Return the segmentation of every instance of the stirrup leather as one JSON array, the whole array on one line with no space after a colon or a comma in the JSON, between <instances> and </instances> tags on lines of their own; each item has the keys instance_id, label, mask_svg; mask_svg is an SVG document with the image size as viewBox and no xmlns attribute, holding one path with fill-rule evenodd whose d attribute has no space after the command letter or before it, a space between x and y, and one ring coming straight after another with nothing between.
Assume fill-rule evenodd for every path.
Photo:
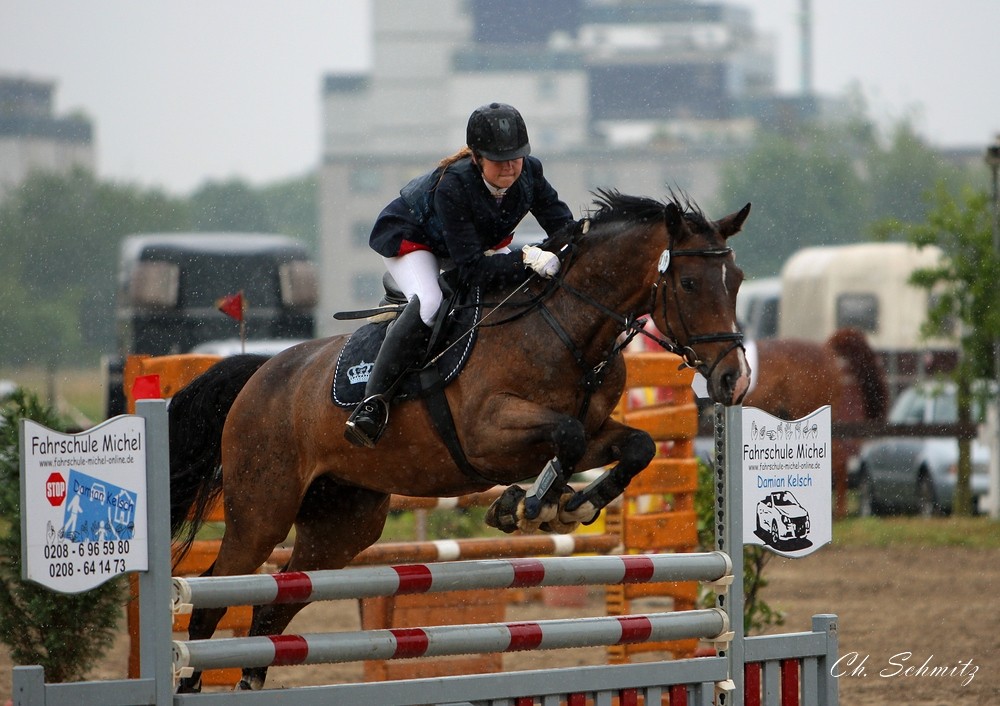
<instances>
[{"instance_id":1,"label":"stirrup leather","mask_svg":"<svg viewBox=\"0 0 1000 706\"><path fill-rule=\"evenodd\" d=\"M381 437L388 423L389 411L389 405L382 395L372 395L364 400L357 406L348 419L345 426L345 438L355 446L373 448Z\"/></svg>"}]
</instances>

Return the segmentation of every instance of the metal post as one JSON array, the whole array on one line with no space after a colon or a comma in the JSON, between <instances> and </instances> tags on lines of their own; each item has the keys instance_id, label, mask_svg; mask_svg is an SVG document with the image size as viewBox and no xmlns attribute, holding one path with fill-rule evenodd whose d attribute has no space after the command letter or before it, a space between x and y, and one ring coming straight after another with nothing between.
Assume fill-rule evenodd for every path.
<instances>
[{"instance_id":1,"label":"metal post","mask_svg":"<svg viewBox=\"0 0 1000 706\"><path fill-rule=\"evenodd\" d=\"M149 570L139 575L140 603L140 672L142 678L154 680L156 706L167 706L173 702L172 654L169 636L172 631L172 616L169 610L171 595L169 509L169 442L166 403L160 399L137 401L136 412L146 420L147 456L147 519Z\"/></svg>"},{"instance_id":2,"label":"metal post","mask_svg":"<svg viewBox=\"0 0 1000 706\"><path fill-rule=\"evenodd\" d=\"M990 422L987 427L991 433L989 444L991 450L989 471L990 481L988 497L989 501L989 515L994 519L1000 518L1000 397L994 397ZM994 143L986 148L985 161L991 170L992 182L992 244L995 258L1000 262L1000 184L998 184L998 171L1000 171L1000 135L997 135ZM1000 386L1000 336L995 335L993 348L994 358L994 377Z\"/></svg>"},{"instance_id":3,"label":"metal post","mask_svg":"<svg viewBox=\"0 0 1000 706\"><path fill-rule=\"evenodd\" d=\"M715 404L714 423L715 441L713 471L713 486L715 490L715 521L716 549L730 555L734 580L727 594L720 595L719 607L725 608L729 616L732 638L726 650L732 691L720 695L718 702L721 706L743 706L743 694L745 652L744 641L744 588L743 583L744 561L742 530L742 466L740 452L742 441L742 407Z\"/></svg>"}]
</instances>

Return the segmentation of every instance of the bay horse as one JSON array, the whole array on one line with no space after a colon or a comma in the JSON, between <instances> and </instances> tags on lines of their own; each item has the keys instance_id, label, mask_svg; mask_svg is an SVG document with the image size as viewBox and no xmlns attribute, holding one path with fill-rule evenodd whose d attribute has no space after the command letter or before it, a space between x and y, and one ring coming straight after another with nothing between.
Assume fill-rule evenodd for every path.
<instances>
[{"instance_id":1,"label":"bay horse","mask_svg":"<svg viewBox=\"0 0 1000 706\"><path fill-rule=\"evenodd\" d=\"M840 328L823 343L791 338L762 339L755 342L757 359L753 364L753 382L743 401L744 405L760 409L785 420L798 420L825 405L831 405L832 422L847 422L884 420L888 411L889 388L885 371L878 356L871 348L863 332L854 328ZM835 436L832 441L831 459L838 517L846 514L847 459L857 451L859 443L856 439L840 438Z\"/></svg>"},{"instance_id":2,"label":"bay horse","mask_svg":"<svg viewBox=\"0 0 1000 706\"><path fill-rule=\"evenodd\" d=\"M883 418L887 411L889 392L886 375L877 355L870 347L863 332L853 328L843 328L836 331L823 344L792 338L761 339L755 342L757 357L753 373L753 383L744 400L743 405L761 409L777 417L788 420L800 419L823 405L832 405L834 419L845 421L874 420Z\"/></svg>"},{"instance_id":3,"label":"bay horse","mask_svg":"<svg viewBox=\"0 0 1000 706\"><path fill-rule=\"evenodd\" d=\"M743 275L726 240L740 231L751 205L713 222L688 197L672 193L664 202L603 190L596 193L596 211L546 240L541 246L560 255L563 267L551 281L527 274L515 304L501 302L511 291L487 291L492 326L482 325L465 369L443 390L466 463L461 467L436 430L427 407L418 400L397 402L384 435L376 449L356 448L342 434L349 411L330 402L331 382L347 335L304 342L269 359L241 355L221 361L174 396L169 407L171 455L171 532L189 545L216 493L222 492L226 528L217 558L205 576L252 574L295 526L294 548L284 572L340 568L379 538L387 516L390 494L432 497L457 496L501 485L509 486L487 515L487 522L505 531L570 530L581 521L590 522L652 459L656 447L648 433L610 419L626 383L623 342L640 333L646 315L664 335L658 342L707 377L710 398L725 405L739 404L750 380L734 309ZM279 635L304 604L255 606L250 635ZM192 640L211 638L225 609L195 609L188 632ZM574 491L566 482L574 472L616 464L583 490ZM245 669L237 689L262 689L267 669ZM200 690L200 673L180 681L180 691ZM538 477L528 493L516 483Z\"/></svg>"}]
</instances>

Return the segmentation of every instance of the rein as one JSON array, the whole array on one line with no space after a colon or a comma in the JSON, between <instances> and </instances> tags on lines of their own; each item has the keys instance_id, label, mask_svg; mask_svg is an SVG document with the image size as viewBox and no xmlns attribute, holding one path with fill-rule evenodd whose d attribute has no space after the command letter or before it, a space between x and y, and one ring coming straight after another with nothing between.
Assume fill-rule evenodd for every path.
<instances>
[{"instance_id":1,"label":"rein","mask_svg":"<svg viewBox=\"0 0 1000 706\"><path fill-rule=\"evenodd\" d=\"M665 338L644 330L646 319L618 313L586 293L567 283L565 277L573 262L576 251L574 237L560 249L568 252L558 275L547 283L542 292L525 302L518 302L520 310L504 318L488 323L484 323L488 317L506 306L515 306L509 300L527 285L529 279L516 288L461 336L460 340L477 328L503 325L522 317L537 309L542 317L566 347L583 373L579 385L585 394L577 418L584 421L592 396L602 384L609 365L637 335L643 335L665 350L682 357L682 367L691 367L708 379L719 363L733 350L743 345L743 334L739 332L720 332L692 335L681 312L675 281L671 279L669 287L687 344L680 345L666 315L668 300L667 275L671 261L676 257L723 257L732 253L731 247L675 250L669 245L661 254L657 266L659 275L652 288L648 309L651 313L656 307L658 291L667 329ZM562 289L595 309L619 325L619 333L604 359L592 366L586 362L582 351L544 303L557 289ZM712 343L731 341L731 345L726 348L709 364L699 358L693 347L701 343ZM590 222L585 220L581 235L587 232Z\"/></svg>"},{"instance_id":2,"label":"rein","mask_svg":"<svg viewBox=\"0 0 1000 706\"><path fill-rule=\"evenodd\" d=\"M683 360L682 367L691 367L708 379L718 364L734 349L743 345L743 336L742 332L720 332L704 334L692 334L688 328L681 313L676 287L672 280L670 288L687 341L687 345L682 346L677 343L677 336L669 327L669 321L666 316L667 306L667 289L665 285L671 260L675 257L721 257L732 253L732 248L675 250L669 247L661 253L657 267L659 276L653 286L648 310L652 312L655 308L657 291L661 291L661 302L668 328L666 339L644 330L645 320L631 315L624 316L612 310L586 293L566 283L564 277L570 263L566 264L555 281L558 287L596 309L619 325L619 334L626 333L625 337L615 343L604 360L589 370L582 353L542 301L535 302L545 320L568 349L584 373L580 384L585 393L578 419L583 420L589 407L590 397L602 383L606 366L638 335L645 336L667 351L680 356ZM699 358L693 348L695 344L733 341L709 366Z\"/></svg>"}]
</instances>

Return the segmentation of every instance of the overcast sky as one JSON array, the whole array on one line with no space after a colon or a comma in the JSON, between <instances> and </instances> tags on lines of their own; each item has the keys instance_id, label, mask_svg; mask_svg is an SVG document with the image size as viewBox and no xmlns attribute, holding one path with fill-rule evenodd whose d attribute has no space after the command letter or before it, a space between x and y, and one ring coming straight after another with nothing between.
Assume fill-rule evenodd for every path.
<instances>
[{"instance_id":1,"label":"overcast sky","mask_svg":"<svg viewBox=\"0 0 1000 706\"><path fill-rule=\"evenodd\" d=\"M368 1L358 0L142 0L0 0L0 74L56 81L56 112L82 111L94 121L99 176L186 193L209 179L243 178L257 184L298 175L318 164L320 149L320 90L325 73L363 71L371 62L371 26ZM908 115L932 145L985 147L1000 130L1000 0L813 0L813 77L816 90L837 95L855 83L863 89L874 117L886 125ZM798 0L732 0L754 10L758 27L777 38L779 89L792 93L800 87Z\"/></svg>"}]
</instances>

